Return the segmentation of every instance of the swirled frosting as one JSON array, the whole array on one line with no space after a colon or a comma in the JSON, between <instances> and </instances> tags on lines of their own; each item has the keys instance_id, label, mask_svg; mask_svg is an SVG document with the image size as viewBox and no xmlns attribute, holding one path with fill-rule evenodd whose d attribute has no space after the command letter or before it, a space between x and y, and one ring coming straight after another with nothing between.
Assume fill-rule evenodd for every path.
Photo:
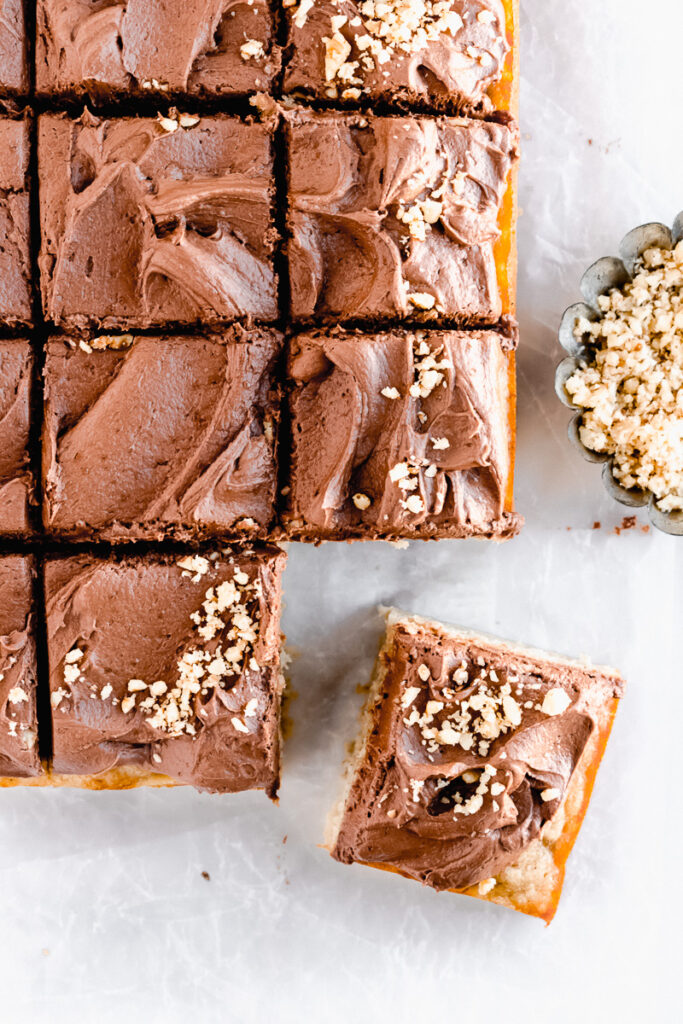
<instances>
[{"instance_id":1,"label":"swirled frosting","mask_svg":"<svg viewBox=\"0 0 683 1024\"><path fill-rule=\"evenodd\" d=\"M272 17L266 0L121 0L37 0L36 90L46 96L61 92L102 96L137 93L153 94L232 95L268 89L279 66L279 50L275 44Z\"/></svg>"},{"instance_id":2,"label":"swirled frosting","mask_svg":"<svg viewBox=\"0 0 683 1024\"><path fill-rule=\"evenodd\" d=\"M227 548L214 558L193 555L100 560L86 555L47 562L45 570L47 630L53 724L53 770L59 773L96 775L121 766L161 774L208 791L229 792L261 787L274 797L279 783L279 709L282 684L279 663L280 578L285 557L276 547L234 552Z\"/></svg>"},{"instance_id":3,"label":"swirled frosting","mask_svg":"<svg viewBox=\"0 0 683 1024\"><path fill-rule=\"evenodd\" d=\"M22 0L0 0L0 91L27 92L29 81L27 62L24 5Z\"/></svg>"},{"instance_id":4,"label":"swirled frosting","mask_svg":"<svg viewBox=\"0 0 683 1024\"><path fill-rule=\"evenodd\" d=\"M369 334L332 331L299 335L290 346L289 373L294 385L291 400L293 450L288 528L293 535L313 538L511 535L519 526L508 499L512 474L510 369L508 349L515 341L497 332L403 331Z\"/></svg>"},{"instance_id":5,"label":"swirled frosting","mask_svg":"<svg viewBox=\"0 0 683 1024\"><path fill-rule=\"evenodd\" d=\"M29 455L30 403L31 373L33 364L29 341L11 339L0 341L0 533L26 533L29 529L29 503L32 497L33 487Z\"/></svg>"},{"instance_id":6,"label":"swirled frosting","mask_svg":"<svg viewBox=\"0 0 683 1024\"><path fill-rule=\"evenodd\" d=\"M38 755L36 657L32 592L35 569L32 558L18 555L0 557L0 775L16 777L34 776L40 773L41 767Z\"/></svg>"},{"instance_id":7,"label":"swirled frosting","mask_svg":"<svg viewBox=\"0 0 683 1024\"><path fill-rule=\"evenodd\" d=\"M437 316L460 321L495 322L502 313L493 246L498 234L497 219L511 165L517 156L517 129L496 123L452 118L382 117L294 112L288 116L290 223L289 265L292 315L301 320L320 316L347 320L415 316L429 319Z\"/></svg>"},{"instance_id":8,"label":"swirled frosting","mask_svg":"<svg viewBox=\"0 0 683 1024\"><path fill-rule=\"evenodd\" d=\"M486 91L500 79L508 49L504 9L501 0L453 0L447 4L426 2L414 4L393 0L386 4L351 0L323 0L310 5L305 1L287 5L291 51L283 83L287 92L312 93L321 98L428 101L433 105L491 108Z\"/></svg>"},{"instance_id":9,"label":"swirled frosting","mask_svg":"<svg viewBox=\"0 0 683 1024\"><path fill-rule=\"evenodd\" d=\"M39 259L45 317L71 326L140 327L201 321L212 323L249 315L268 320L277 316L276 285L272 263L273 233L271 222L272 164L268 128L219 115L181 122L163 118L97 119L86 113L77 120L49 115L39 118L39 161L42 245Z\"/></svg>"},{"instance_id":10,"label":"swirled frosting","mask_svg":"<svg viewBox=\"0 0 683 1024\"><path fill-rule=\"evenodd\" d=\"M112 537L150 537L236 531L243 535L267 533L274 516L276 481L275 438L279 406L272 373L282 340L275 332L231 328L222 336L137 337L122 348L84 351L62 340L50 341L45 370L45 412L43 442L45 525L49 530Z\"/></svg>"},{"instance_id":11,"label":"swirled frosting","mask_svg":"<svg viewBox=\"0 0 683 1024\"><path fill-rule=\"evenodd\" d=\"M29 139L27 120L16 120L0 117L0 323L12 325L22 324L30 325L32 318L31 300L32 296L30 250L29 191L28 179Z\"/></svg>"},{"instance_id":12,"label":"swirled frosting","mask_svg":"<svg viewBox=\"0 0 683 1024\"><path fill-rule=\"evenodd\" d=\"M368 726L366 746L350 788L332 853L343 862L359 861L390 866L437 889L462 889L496 876L513 863L560 813L575 771L585 769L585 758L600 760L592 742L595 734L613 714L614 698L621 695L622 681L616 673L509 645L472 634L453 635L432 624L406 618L392 625L380 657L378 684Z\"/></svg>"}]
</instances>

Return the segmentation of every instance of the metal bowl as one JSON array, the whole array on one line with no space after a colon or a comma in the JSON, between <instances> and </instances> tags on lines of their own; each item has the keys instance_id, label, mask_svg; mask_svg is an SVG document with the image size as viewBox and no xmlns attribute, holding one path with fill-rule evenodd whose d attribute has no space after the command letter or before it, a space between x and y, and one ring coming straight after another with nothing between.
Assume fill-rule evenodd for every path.
<instances>
[{"instance_id":1,"label":"metal bowl","mask_svg":"<svg viewBox=\"0 0 683 1024\"><path fill-rule=\"evenodd\" d=\"M632 279L635 263L645 250L652 247L671 249L683 238L683 211L677 216L672 229L660 223L648 223L635 228L626 235L619 246L619 258L603 257L586 270L580 282L580 290L584 300L568 307L563 315L558 334L560 343L567 354L557 368L555 376L555 390L563 404L577 413L571 420L568 430L569 440L586 461L603 464L602 479L608 493L619 502L630 507L648 506L649 519L657 529L672 535L683 536L683 511L664 512L657 507L656 498L649 490L627 489L618 484L613 472L613 460L611 456L590 450L580 441L579 430L583 409L572 401L565 388L566 381L577 369L581 360L590 361L585 339L575 338L574 329L580 317L596 322L602 315L598 306L598 298L612 289L620 287Z\"/></svg>"}]
</instances>

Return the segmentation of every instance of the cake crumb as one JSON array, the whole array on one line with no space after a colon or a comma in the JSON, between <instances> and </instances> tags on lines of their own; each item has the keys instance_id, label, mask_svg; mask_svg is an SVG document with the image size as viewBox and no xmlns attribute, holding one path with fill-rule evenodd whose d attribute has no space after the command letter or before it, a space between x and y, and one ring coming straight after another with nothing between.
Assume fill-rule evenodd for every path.
<instances>
[{"instance_id":1,"label":"cake crumb","mask_svg":"<svg viewBox=\"0 0 683 1024\"><path fill-rule=\"evenodd\" d=\"M634 515L623 517L622 522L614 527L614 533L618 535L625 531L635 528L637 525L637 517Z\"/></svg>"}]
</instances>

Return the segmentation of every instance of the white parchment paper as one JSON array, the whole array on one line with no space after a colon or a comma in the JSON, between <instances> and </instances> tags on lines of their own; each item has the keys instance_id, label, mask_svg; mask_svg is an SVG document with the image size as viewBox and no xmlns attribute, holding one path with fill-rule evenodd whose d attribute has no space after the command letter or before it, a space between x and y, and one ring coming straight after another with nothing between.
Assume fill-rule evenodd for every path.
<instances>
[{"instance_id":1,"label":"white parchment paper","mask_svg":"<svg viewBox=\"0 0 683 1024\"><path fill-rule=\"evenodd\" d=\"M10 1024L142 1022L401 1022L405 1021L620 1022L679 1019L681 884L681 668L683 653L683 540L637 529L614 533L626 512L603 494L598 469L582 462L564 439L568 414L553 395L552 374L561 354L554 335L561 311L578 297L579 273L596 257L614 252L623 232L647 219L670 221L683 205L680 42L683 25L682 0L522 0L522 133L519 312L521 329L517 505L528 521L521 537L501 547L478 542L444 542L398 551L384 544L292 548L286 578L285 627L294 649L294 731L287 745L280 806L255 793L222 799L187 791L99 793L11 790L0 795L0 1019ZM435 893L383 872L338 866L317 846L359 702L355 686L367 678L380 631L372 609L381 601L573 654L585 653L620 667L630 681L584 827L570 861L563 900L552 927L478 901Z\"/></svg>"}]
</instances>

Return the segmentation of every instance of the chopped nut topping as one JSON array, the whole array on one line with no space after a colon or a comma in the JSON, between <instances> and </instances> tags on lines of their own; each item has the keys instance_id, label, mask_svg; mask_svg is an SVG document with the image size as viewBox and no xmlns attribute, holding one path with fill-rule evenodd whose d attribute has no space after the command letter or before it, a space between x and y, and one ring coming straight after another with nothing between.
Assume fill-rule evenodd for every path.
<instances>
[{"instance_id":1,"label":"chopped nut topping","mask_svg":"<svg viewBox=\"0 0 683 1024\"><path fill-rule=\"evenodd\" d=\"M64 683L70 684L76 681L80 676L80 670L76 664L65 664L63 672Z\"/></svg>"},{"instance_id":2,"label":"chopped nut topping","mask_svg":"<svg viewBox=\"0 0 683 1024\"><path fill-rule=\"evenodd\" d=\"M430 679L430 671L426 664L422 664L418 666L417 671L418 676L422 681L426 681Z\"/></svg>"},{"instance_id":3,"label":"chopped nut topping","mask_svg":"<svg viewBox=\"0 0 683 1024\"><path fill-rule=\"evenodd\" d=\"M432 439L432 444L435 450L447 450L450 446L450 442L446 437L442 437Z\"/></svg>"},{"instance_id":4,"label":"chopped nut topping","mask_svg":"<svg viewBox=\"0 0 683 1024\"><path fill-rule=\"evenodd\" d=\"M180 127L186 129L194 127L199 123L200 119L198 116L186 114L181 112L178 116L178 123Z\"/></svg>"},{"instance_id":5,"label":"chopped nut topping","mask_svg":"<svg viewBox=\"0 0 683 1024\"><path fill-rule=\"evenodd\" d=\"M170 134L175 132L178 128L189 129L197 125L201 119L197 116L179 112L174 108L172 108L167 115L158 114L157 120L163 130Z\"/></svg>"},{"instance_id":6,"label":"chopped nut topping","mask_svg":"<svg viewBox=\"0 0 683 1024\"><path fill-rule=\"evenodd\" d=\"M134 339L132 334L124 334L120 335L101 335L93 339L90 344L91 349L100 350L110 349L115 350L120 350L131 346Z\"/></svg>"},{"instance_id":7,"label":"chopped nut topping","mask_svg":"<svg viewBox=\"0 0 683 1024\"><path fill-rule=\"evenodd\" d=\"M434 307L436 300L432 294L423 292L408 293L408 300L416 307L424 310L428 310Z\"/></svg>"},{"instance_id":8,"label":"chopped nut topping","mask_svg":"<svg viewBox=\"0 0 683 1024\"><path fill-rule=\"evenodd\" d=\"M423 743L429 754L437 753L441 746L460 746L463 751L475 751L482 757L488 756L491 742L511 732L521 724L522 710L512 694L512 687L509 681L500 684L496 670L482 668L477 678L469 672L466 664L462 663L453 673L452 680L456 686L463 687L476 681L476 688L464 699L458 702L454 710L436 720L446 706L439 700L427 700L423 714L414 706L403 722L408 727L417 726L420 731ZM485 779L481 779L474 795L484 796L489 790L489 780L497 773L492 766L487 766ZM402 707L407 708L413 704L418 695L411 686L402 699ZM447 686L443 691L444 699L455 698L455 692ZM465 782L474 783L479 777L466 772L463 777ZM497 782L492 795L499 796L506 788ZM404 701L409 692L411 696L409 704ZM474 813L470 810L460 810L456 813ZM472 803L461 804L470 808ZM419 678L423 678L418 669Z\"/></svg>"},{"instance_id":9,"label":"chopped nut topping","mask_svg":"<svg viewBox=\"0 0 683 1024\"><path fill-rule=\"evenodd\" d=\"M446 386L446 376L443 371L454 369L452 362L446 358L439 358L443 352L443 345L432 350L422 335L417 334L413 343L414 381L410 388L411 397L426 399L438 385ZM434 441L434 447L440 447Z\"/></svg>"},{"instance_id":10,"label":"chopped nut topping","mask_svg":"<svg viewBox=\"0 0 683 1024\"><path fill-rule=\"evenodd\" d=\"M567 693L561 688L553 688L546 693L540 709L543 713L549 716L556 716L563 713L571 705L571 700Z\"/></svg>"},{"instance_id":11,"label":"chopped nut topping","mask_svg":"<svg viewBox=\"0 0 683 1024\"><path fill-rule=\"evenodd\" d=\"M357 493L353 495L352 500L355 507L362 511L370 507L371 503L371 499L368 495L361 493Z\"/></svg>"},{"instance_id":12,"label":"chopped nut topping","mask_svg":"<svg viewBox=\"0 0 683 1024\"><path fill-rule=\"evenodd\" d=\"M63 699L69 695L67 690L61 687L54 691L51 695L51 706L56 709L61 703Z\"/></svg>"},{"instance_id":13,"label":"chopped nut topping","mask_svg":"<svg viewBox=\"0 0 683 1024\"><path fill-rule=\"evenodd\" d=\"M293 19L294 23L297 28L303 28L307 19L308 13L314 5L314 0L300 0L296 13ZM285 6L292 6L297 0L283 0Z\"/></svg>"},{"instance_id":14,"label":"chopped nut topping","mask_svg":"<svg viewBox=\"0 0 683 1024\"><path fill-rule=\"evenodd\" d=\"M406 500L401 502L402 507L407 511L413 514L418 514L424 511L425 506L422 498L417 495L410 495Z\"/></svg>"},{"instance_id":15,"label":"chopped nut topping","mask_svg":"<svg viewBox=\"0 0 683 1024\"><path fill-rule=\"evenodd\" d=\"M415 686L407 688L403 694L401 700L401 704L403 708L409 707L413 702L420 692L420 688Z\"/></svg>"},{"instance_id":16,"label":"chopped nut topping","mask_svg":"<svg viewBox=\"0 0 683 1024\"><path fill-rule=\"evenodd\" d=\"M232 717L231 722L234 728L238 731L246 734L250 733L248 727L237 717Z\"/></svg>"},{"instance_id":17,"label":"chopped nut topping","mask_svg":"<svg viewBox=\"0 0 683 1024\"><path fill-rule=\"evenodd\" d=\"M494 888L496 884L496 879L493 877L485 879L478 883L478 893L480 896L484 896L488 894Z\"/></svg>"},{"instance_id":18,"label":"chopped nut topping","mask_svg":"<svg viewBox=\"0 0 683 1024\"><path fill-rule=\"evenodd\" d=\"M160 81L155 78L148 80L143 80L141 83L142 88L147 89L154 89L158 91L168 92L170 87L168 83Z\"/></svg>"},{"instance_id":19,"label":"chopped nut topping","mask_svg":"<svg viewBox=\"0 0 683 1024\"><path fill-rule=\"evenodd\" d=\"M163 130L169 133L174 133L179 127L177 120L159 114L158 121Z\"/></svg>"},{"instance_id":20,"label":"chopped nut topping","mask_svg":"<svg viewBox=\"0 0 683 1024\"><path fill-rule=\"evenodd\" d=\"M240 54L243 60L256 59L261 59L265 57L265 51L262 41L254 39L249 39L240 46Z\"/></svg>"},{"instance_id":21,"label":"chopped nut topping","mask_svg":"<svg viewBox=\"0 0 683 1024\"><path fill-rule=\"evenodd\" d=\"M363 83L362 74L380 69L401 54L418 53L445 34L455 36L463 27L463 20L454 9L450 0L364 0L359 5L359 16L352 19L350 26L364 30L353 38L356 59L349 61L352 46L340 33L347 20L344 15L332 15L330 21L332 36L323 38L326 46L339 35L346 46L341 62L330 75L326 61L326 78L329 83L337 78L343 82L352 83L357 86ZM303 28L312 5L312 0L301 0L293 19L296 28ZM282 0L285 7L293 6L296 0ZM480 57L476 53L474 61Z\"/></svg>"},{"instance_id":22,"label":"chopped nut topping","mask_svg":"<svg viewBox=\"0 0 683 1024\"><path fill-rule=\"evenodd\" d=\"M558 799L561 795L561 791L556 788L548 788L543 790L542 790L540 795L543 802L549 802Z\"/></svg>"},{"instance_id":23,"label":"chopped nut topping","mask_svg":"<svg viewBox=\"0 0 683 1024\"><path fill-rule=\"evenodd\" d=\"M424 787L424 781L421 780L411 779L409 783L411 790L412 801L415 803L418 803L421 792Z\"/></svg>"},{"instance_id":24,"label":"chopped nut topping","mask_svg":"<svg viewBox=\"0 0 683 1024\"><path fill-rule=\"evenodd\" d=\"M351 46L343 36L338 32L334 32L331 37L323 37L323 42L326 48L325 59L325 77L327 81L331 81L338 75L351 51Z\"/></svg>"},{"instance_id":25,"label":"chopped nut topping","mask_svg":"<svg viewBox=\"0 0 683 1024\"><path fill-rule=\"evenodd\" d=\"M21 687L17 686L10 689L8 695L8 700L10 704L14 705L29 701L29 694Z\"/></svg>"},{"instance_id":26,"label":"chopped nut topping","mask_svg":"<svg viewBox=\"0 0 683 1024\"><path fill-rule=\"evenodd\" d=\"M683 240L671 251L650 248L639 259L633 280L599 298L602 317L594 322L580 318L574 331L579 341L588 338L591 356L564 384L574 403L584 409L579 434L586 448L613 456L613 473L625 489L639 488L653 492L662 511L683 510Z\"/></svg>"},{"instance_id":27,"label":"chopped nut topping","mask_svg":"<svg viewBox=\"0 0 683 1024\"><path fill-rule=\"evenodd\" d=\"M258 671L259 667L253 653L259 633L258 602L261 592L260 578L250 582L249 574L236 567L231 578L207 589L201 607L189 617L202 644L193 644L183 651L177 661L177 678L172 684L159 679L149 683L136 677L127 682L127 694L120 702L121 711L126 715L135 709L143 713L147 724L172 736L196 734L195 717L205 709L196 707L197 696L204 696L217 689L227 689L245 670ZM206 557L195 555L182 558L177 564L183 576L197 584L213 567L218 568L218 555ZM256 717L259 699L253 697L244 708L245 718ZM108 684L100 690L100 699L110 698L114 689ZM237 731L250 732L241 720L235 718L231 720ZM65 664L65 672L72 670L79 676L78 666ZM222 642L212 644L222 633Z\"/></svg>"},{"instance_id":28,"label":"chopped nut topping","mask_svg":"<svg viewBox=\"0 0 683 1024\"><path fill-rule=\"evenodd\" d=\"M398 389L394 387L386 387L381 390L381 395L391 400L395 400L400 398L400 393Z\"/></svg>"},{"instance_id":29,"label":"chopped nut topping","mask_svg":"<svg viewBox=\"0 0 683 1024\"><path fill-rule=\"evenodd\" d=\"M185 577L191 577L193 583L198 583L202 576L206 575L210 568L210 563L208 559L202 556L195 555L182 558L176 564L185 571L181 574Z\"/></svg>"}]
</instances>

